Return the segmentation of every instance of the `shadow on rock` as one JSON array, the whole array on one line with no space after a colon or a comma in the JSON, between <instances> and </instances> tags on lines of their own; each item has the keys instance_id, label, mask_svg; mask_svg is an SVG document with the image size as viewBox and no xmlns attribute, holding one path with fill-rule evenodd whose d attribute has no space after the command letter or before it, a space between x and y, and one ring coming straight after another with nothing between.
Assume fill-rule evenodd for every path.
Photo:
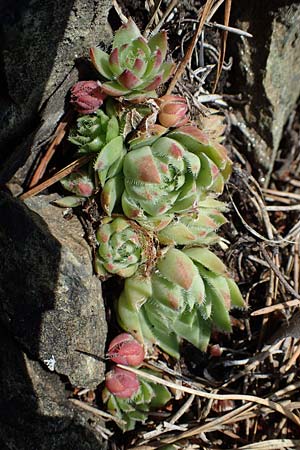
<instances>
[{"instance_id":1,"label":"shadow on rock","mask_svg":"<svg viewBox=\"0 0 300 450\"><path fill-rule=\"evenodd\" d=\"M40 216L32 212L23 204L2 193L0 197L0 247L2 258L0 277L1 346L0 351L0 436L4 448L23 450L90 449L96 450L105 448L105 444L88 422L90 416L74 409L68 400L64 385L58 375L47 370L41 361L40 337L41 333L41 325L46 315L54 316L57 308L58 288L61 266L61 244L48 229L47 225ZM57 342L63 333L58 329ZM54 329L53 337L57 336ZM50 325L55 328L55 322ZM98 342L102 339L99 335ZM77 360L79 365L82 360Z\"/></svg>"},{"instance_id":2,"label":"shadow on rock","mask_svg":"<svg viewBox=\"0 0 300 450\"><path fill-rule=\"evenodd\" d=\"M0 2L0 87L0 121L2 125L0 132L0 183L5 184L26 161L26 167L16 176L16 182L23 185L29 171L35 164L39 150L47 143L64 111L65 98L69 89L77 80L78 74L74 67L74 59L87 55L89 47L111 40L107 25L107 14L111 4L111 0L50 0L43 1L29 0L11 0Z\"/></svg>"}]
</instances>

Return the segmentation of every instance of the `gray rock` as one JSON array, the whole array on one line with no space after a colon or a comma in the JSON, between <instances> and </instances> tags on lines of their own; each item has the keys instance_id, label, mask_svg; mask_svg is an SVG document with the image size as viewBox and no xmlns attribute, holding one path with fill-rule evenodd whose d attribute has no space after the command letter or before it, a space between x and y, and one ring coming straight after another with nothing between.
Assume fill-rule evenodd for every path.
<instances>
[{"instance_id":1,"label":"gray rock","mask_svg":"<svg viewBox=\"0 0 300 450\"><path fill-rule=\"evenodd\" d=\"M1 24L1 38L2 42L0 55L3 65L1 84L5 89L0 101L0 120L2 124L0 132L0 159L4 159L12 150L10 143L22 142L23 146L23 156L32 144L37 145L41 143L41 134L38 142L34 141L34 133L27 142L23 143L24 138L34 132L39 125L47 123L48 133L43 133L44 137L48 137L54 129L58 119L63 114L65 97L71 85L76 79L75 72L69 77L73 67L75 59L88 55L88 51L91 46L110 42L111 34L107 19L109 9L112 3L108 0L66 0L62 2L58 0L47 0L43 1L29 0L22 2L12 0L0 6ZM51 103L51 112L45 110L54 95L57 101ZM7 181L0 170L0 179ZM19 166L25 161L18 162ZM20 159L22 154L17 154ZM59 95L55 95L59 89Z\"/></svg>"},{"instance_id":2,"label":"gray rock","mask_svg":"<svg viewBox=\"0 0 300 450\"><path fill-rule=\"evenodd\" d=\"M251 2L241 1L233 10L233 15L231 24L253 34L253 38L239 40L236 36L231 39L239 47L235 59L239 66L234 75L233 81L236 92L241 91L248 101L242 109L242 116L239 121L242 128L247 126L249 148L255 155L255 159L259 164L270 172L273 166L282 135L284 126L291 112L295 107L300 91L300 5L298 1L284 0L267 0L263 2L255 0Z\"/></svg>"},{"instance_id":3,"label":"gray rock","mask_svg":"<svg viewBox=\"0 0 300 450\"><path fill-rule=\"evenodd\" d=\"M0 351L0 447L4 450L103 450L108 447L97 431L97 426L103 426L97 417L75 408L67 398L67 392L59 376L43 369L39 363L30 359L6 330L2 327L0 331L1 346Z\"/></svg>"},{"instance_id":4,"label":"gray rock","mask_svg":"<svg viewBox=\"0 0 300 450\"><path fill-rule=\"evenodd\" d=\"M27 206L3 192L0 196L0 247L3 258L0 276L0 307L1 319L23 347L29 356L42 362L51 359L52 354L55 360L55 372L68 376L73 385L94 388L103 380L104 364L93 357L77 352L81 350L103 358L107 327L101 291L101 283L93 274L91 253L88 245L83 238L83 229L75 216L70 220L65 220L61 209L49 204L56 195L36 197L27 201Z\"/></svg>"}]
</instances>

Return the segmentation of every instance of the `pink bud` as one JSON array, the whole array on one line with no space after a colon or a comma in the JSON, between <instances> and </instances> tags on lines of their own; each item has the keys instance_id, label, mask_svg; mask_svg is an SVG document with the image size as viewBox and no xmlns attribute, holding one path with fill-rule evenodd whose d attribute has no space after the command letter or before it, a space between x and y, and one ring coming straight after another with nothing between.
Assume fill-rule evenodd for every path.
<instances>
[{"instance_id":1,"label":"pink bud","mask_svg":"<svg viewBox=\"0 0 300 450\"><path fill-rule=\"evenodd\" d=\"M114 395L120 398L131 398L138 390L140 386L139 379L138 381L137 375L124 369L118 367L114 367L111 371L106 374L106 379L105 384L107 389Z\"/></svg>"},{"instance_id":2,"label":"pink bud","mask_svg":"<svg viewBox=\"0 0 300 450\"><path fill-rule=\"evenodd\" d=\"M99 81L81 81L75 84L71 89L71 103L80 114L88 114L92 113L98 109L102 105L105 98L106 98L106 94L102 92Z\"/></svg>"},{"instance_id":3,"label":"pink bud","mask_svg":"<svg viewBox=\"0 0 300 450\"><path fill-rule=\"evenodd\" d=\"M116 337L112 340L109 346L108 353L109 358L116 363L125 365L136 366L140 365L143 361L145 356L144 348L138 341L133 338L133 336L127 333L122 333Z\"/></svg>"},{"instance_id":4,"label":"pink bud","mask_svg":"<svg viewBox=\"0 0 300 450\"><path fill-rule=\"evenodd\" d=\"M92 195L94 189L93 185L89 182L79 182L77 186L78 191L79 195L81 195L85 197L88 197Z\"/></svg>"},{"instance_id":5,"label":"pink bud","mask_svg":"<svg viewBox=\"0 0 300 450\"><path fill-rule=\"evenodd\" d=\"M212 357L220 357L222 355L223 349L218 345L220 344L214 344L216 345L211 345L209 348L209 352Z\"/></svg>"},{"instance_id":6,"label":"pink bud","mask_svg":"<svg viewBox=\"0 0 300 450\"><path fill-rule=\"evenodd\" d=\"M173 95L166 95L156 100L156 101L160 108L160 111L158 116L160 124L168 128L173 127L177 127L185 125L189 119L187 115L188 107L185 98L179 96Z\"/></svg>"}]
</instances>

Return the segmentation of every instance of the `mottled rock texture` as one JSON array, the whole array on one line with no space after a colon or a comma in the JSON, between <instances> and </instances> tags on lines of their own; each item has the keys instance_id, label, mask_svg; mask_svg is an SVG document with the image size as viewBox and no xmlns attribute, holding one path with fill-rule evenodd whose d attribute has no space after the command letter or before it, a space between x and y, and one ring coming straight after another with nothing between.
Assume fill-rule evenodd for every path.
<instances>
[{"instance_id":1,"label":"mottled rock texture","mask_svg":"<svg viewBox=\"0 0 300 450\"><path fill-rule=\"evenodd\" d=\"M61 209L48 203L54 196L41 196L29 200L26 205L6 194L0 194L0 249L3 256L0 277L0 300L1 322L6 326L28 355L42 363L54 356L56 372L67 376L73 385L94 388L102 381L104 369L103 363L76 350L82 350L103 358L107 329L101 291L101 282L93 275L92 260L89 247L83 237L83 230L76 216L69 220L65 220Z\"/></svg>"},{"instance_id":2,"label":"mottled rock texture","mask_svg":"<svg viewBox=\"0 0 300 450\"><path fill-rule=\"evenodd\" d=\"M231 24L252 34L253 38L243 38L231 37L231 42L236 46L238 51L235 56L235 70L232 79L233 85L236 92L241 92L246 102L241 109L242 117L248 129L244 128L250 150L259 164L267 170L271 170L275 159L282 135L283 128L296 104L300 91L300 3L295 0L254 0L250 2L244 0L233 5L233 15L231 19ZM243 131L243 123L240 127Z\"/></svg>"},{"instance_id":3,"label":"mottled rock texture","mask_svg":"<svg viewBox=\"0 0 300 450\"><path fill-rule=\"evenodd\" d=\"M31 360L23 351L6 328L0 327L0 334L1 345L0 352L0 449L6 450L103 450L108 447L97 430L97 425L102 425L98 418L74 407L67 397L67 392L63 383L57 374L44 371L39 362Z\"/></svg>"},{"instance_id":4,"label":"mottled rock texture","mask_svg":"<svg viewBox=\"0 0 300 450\"><path fill-rule=\"evenodd\" d=\"M0 4L1 30L0 57L3 63L3 69L0 73L0 121L2 125L0 132L0 164L10 155L18 144L21 144L17 151L4 167L0 168L0 182L6 182L18 168L23 164L28 156L31 146L33 153L51 134L64 110L65 97L70 87L77 79L77 71L73 70L75 59L88 55L89 46L110 43L110 31L107 20L108 12L112 2L108 0L24 0L12 0Z\"/></svg>"}]
</instances>

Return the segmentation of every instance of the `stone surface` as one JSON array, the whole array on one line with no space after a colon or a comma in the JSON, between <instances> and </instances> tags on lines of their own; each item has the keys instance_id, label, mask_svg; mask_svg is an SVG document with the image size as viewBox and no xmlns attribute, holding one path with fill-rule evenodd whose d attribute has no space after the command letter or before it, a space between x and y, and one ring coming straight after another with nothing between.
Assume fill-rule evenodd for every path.
<instances>
[{"instance_id":1,"label":"stone surface","mask_svg":"<svg viewBox=\"0 0 300 450\"><path fill-rule=\"evenodd\" d=\"M58 119L63 113L66 94L71 85L76 79L76 72L69 78L76 59L88 55L89 47L100 43L109 44L112 35L106 18L112 1L106 0L66 0L62 2L58 0L27 0L23 1L12 0L8 2L2 2L0 6L1 24L1 41L0 56L3 63L3 69L0 74L0 120L2 124L0 132L0 162L7 158L17 144L21 143L23 147L23 154L27 155L28 150L32 144L36 146L41 144L41 139L49 136L54 129ZM47 122L48 133L43 133L38 143L35 138L36 129ZM45 110L54 95L56 102L52 102L50 112ZM7 181L0 169L0 180ZM31 134L30 139L23 144L24 138ZM20 167L24 163L24 159L18 162ZM59 89L59 95L55 95Z\"/></svg>"},{"instance_id":2,"label":"stone surface","mask_svg":"<svg viewBox=\"0 0 300 450\"><path fill-rule=\"evenodd\" d=\"M69 220L64 219L63 210L48 203L56 196L40 196L27 201L27 206L3 192L0 196L0 249L3 256L0 277L0 302L1 320L23 347L30 357L42 362L54 356L56 372L67 376L73 385L94 388L103 380L104 364L92 357L76 351L81 350L103 358L107 327L101 291L101 283L93 274L91 253L88 245L83 238L83 230L76 216Z\"/></svg>"},{"instance_id":3,"label":"stone surface","mask_svg":"<svg viewBox=\"0 0 300 450\"><path fill-rule=\"evenodd\" d=\"M0 449L6 450L103 450L108 447L97 431L97 425L103 426L98 418L73 407L72 403L67 399L67 392L64 385L57 374L44 370L39 363L30 359L20 348L19 344L11 337L6 329L1 326L0 333L1 346L0 351Z\"/></svg>"},{"instance_id":4,"label":"stone surface","mask_svg":"<svg viewBox=\"0 0 300 450\"><path fill-rule=\"evenodd\" d=\"M294 108L300 93L300 3L295 0L267 0L263 2L255 0L251 2L241 1L233 9L233 14L230 24L251 33L253 38L238 39L236 36L231 38L233 45L237 45L238 50L235 56L235 66L236 70L233 74L232 81L236 92L241 92L246 102L241 109L242 117L238 118L243 132L244 128L250 151L255 154L256 161L267 170L271 170L275 159L282 135L283 128L291 112Z\"/></svg>"}]
</instances>

